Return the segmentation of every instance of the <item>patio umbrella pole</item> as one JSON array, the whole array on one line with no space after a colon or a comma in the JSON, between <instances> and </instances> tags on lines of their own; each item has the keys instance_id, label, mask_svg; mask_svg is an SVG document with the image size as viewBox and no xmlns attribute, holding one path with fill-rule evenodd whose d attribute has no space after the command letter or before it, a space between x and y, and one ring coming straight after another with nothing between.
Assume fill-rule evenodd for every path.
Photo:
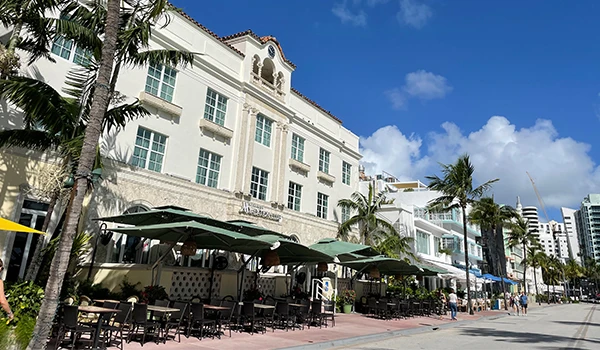
<instances>
[{"instance_id":1,"label":"patio umbrella pole","mask_svg":"<svg viewBox=\"0 0 600 350\"><path fill-rule=\"evenodd\" d=\"M257 251L249 257L246 261L244 261L241 267L238 271L238 276L241 271L241 278L239 282L238 291L238 301L241 301L242 294L243 284L245 269L248 263L257 255L259 251ZM243 262L243 258L242 256L242 260Z\"/></svg>"},{"instance_id":2,"label":"patio umbrella pole","mask_svg":"<svg viewBox=\"0 0 600 350\"><path fill-rule=\"evenodd\" d=\"M212 301L212 297L213 285L215 268L215 264L214 259L215 252L214 249L212 253L213 257L213 262L211 268L211 275L209 291L209 305Z\"/></svg>"},{"instance_id":3,"label":"patio umbrella pole","mask_svg":"<svg viewBox=\"0 0 600 350\"><path fill-rule=\"evenodd\" d=\"M299 263L293 267L290 273L290 296L293 292L294 288L294 281L292 277L292 272L295 272L298 268L298 267L302 265L304 263Z\"/></svg>"}]
</instances>

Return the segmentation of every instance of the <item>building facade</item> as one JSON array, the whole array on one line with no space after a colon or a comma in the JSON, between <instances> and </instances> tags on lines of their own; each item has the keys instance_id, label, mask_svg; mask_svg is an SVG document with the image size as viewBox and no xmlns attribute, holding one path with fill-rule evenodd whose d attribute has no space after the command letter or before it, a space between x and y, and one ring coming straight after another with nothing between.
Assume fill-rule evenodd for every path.
<instances>
[{"instance_id":1,"label":"building facade","mask_svg":"<svg viewBox=\"0 0 600 350\"><path fill-rule=\"evenodd\" d=\"M292 77L296 67L285 55L280 43L272 36L260 37L250 30L221 38L185 14L173 11L169 26L154 28L151 48L176 49L199 53L191 66L184 68L153 64L148 67L122 69L116 89L131 102L137 98L150 113L149 117L131 121L122 130L102 136L101 149L104 160L103 179L96 187L87 207L87 232L96 233L99 225L89 219L146 210L163 205L173 205L222 220L245 220L291 236L305 244L311 244L322 238L336 236L338 223L343 217L336 206L338 199L347 198L358 188L359 137L343 126L341 120L292 87ZM4 161L2 185L9 190L0 195L1 213L4 217L38 226L43 219L47 198L37 198L33 190L39 185L38 168L54 166L60 162L49 155L40 155L24 150L11 150L1 155ZM96 261L102 264L144 264L152 262L158 241L147 241L115 233L107 246L98 246ZM64 87L65 75L79 63L75 44L57 40L52 48L54 63L42 60L27 68L28 72L37 71L48 84L59 90ZM0 237L0 245L4 247L2 259L12 262L8 273L21 278L36 237L11 234ZM3 119L1 129L21 128L17 117ZM172 256L172 264L179 264L179 256ZM7 164L23 164L14 170Z\"/></svg>"},{"instance_id":2,"label":"building facade","mask_svg":"<svg viewBox=\"0 0 600 350\"><path fill-rule=\"evenodd\" d=\"M564 224L552 220L547 223L539 223L539 242L546 255L551 256L555 256L563 261L570 258L569 257L568 236Z\"/></svg>"},{"instance_id":3,"label":"building facade","mask_svg":"<svg viewBox=\"0 0 600 350\"><path fill-rule=\"evenodd\" d=\"M580 208L580 210L575 213L575 219L582 258L590 258L600 262L600 194L590 194L583 199Z\"/></svg>"}]
</instances>

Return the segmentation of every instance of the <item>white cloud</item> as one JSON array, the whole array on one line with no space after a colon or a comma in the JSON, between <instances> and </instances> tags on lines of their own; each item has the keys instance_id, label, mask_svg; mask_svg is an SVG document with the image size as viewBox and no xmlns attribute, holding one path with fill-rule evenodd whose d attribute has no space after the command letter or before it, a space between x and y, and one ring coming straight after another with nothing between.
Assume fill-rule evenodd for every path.
<instances>
[{"instance_id":1,"label":"white cloud","mask_svg":"<svg viewBox=\"0 0 600 350\"><path fill-rule=\"evenodd\" d=\"M561 137L550 121L541 119L532 126L519 129L504 117L491 117L481 129L465 135L456 124L449 122L442 124L442 131L429 133L424 143L419 136L413 135L407 137L394 126L387 126L378 130L370 136L361 138L361 151L364 156L362 161L368 174L376 174L384 170L401 178L421 179L439 171L439 163L453 163L460 154L469 153L476 170L475 177L475 185L494 178L501 180L493 186L493 192L497 201L514 206L517 195L521 196L523 205L539 205L526 171L530 172L547 207L556 208L563 206L577 207L586 194L600 192L600 167L594 163L589 154L590 146L569 137Z\"/></svg>"},{"instance_id":2,"label":"white cloud","mask_svg":"<svg viewBox=\"0 0 600 350\"><path fill-rule=\"evenodd\" d=\"M453 89L448 83L446 77L422 70L413 72L406 75L406 84L404 89L409 95L423 99L431 99L442 98Z\"/></svg>"},{"instance_id":3,"label":"white cloud","mask_svg":"<svg viewBox=\"0 0 600 350\"><path fill-rule=\"evenodd\" d=\"M415 0L400 0L400 10L397 14L397 18L400 23L406 25L411 26L417 29L422 28L429 20L432 17L433 13L431 9L428 5L420 3Z\"/></svg>"},{"instance_id":4,"label":"white cloud","mask_svg":"<svg viewBox=\"0 0 600 350\"><path fill-rule=\"evenodd\" d=\"M333 4L332 13L340 19L343 24L347 23L356 26L366 26L367 22L367 15L363 10L359 10L357 13L353 13L347 6L346 0L345 2Z\"/></svg>"},{"instance_id":5,"label":"white cloud","mask_svg":"<svg viewBox=\"0 0 600 350\"><path fill-rule=\"evenodd\" d=\"M397 110L404 108L409 98L418 98L422 100L427 100L444 98L449 93L453 90L445 77L429 72L423 70L419 70L414 72L408 73L405 77L405 84L400 88L394 88L384 92L386 96L392 104L392 108Z\"/></svg>"}]
</instances>

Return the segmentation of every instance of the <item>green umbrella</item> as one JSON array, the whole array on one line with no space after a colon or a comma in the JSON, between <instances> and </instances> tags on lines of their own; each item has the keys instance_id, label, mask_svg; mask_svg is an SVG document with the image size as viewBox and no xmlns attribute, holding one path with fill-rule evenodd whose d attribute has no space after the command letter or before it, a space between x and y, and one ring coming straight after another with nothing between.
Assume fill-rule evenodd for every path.
<instances>
[{"instance_id":1,"label":"green umbrella","mask_svg":"<svg viewBox=\"0 0 600 350\"><path fill-rule=\"evenodd\" d=\"M424 276L435 276L438 274L446 274L449 272L448 271L442 268L434 266L429 264L419 263L418 263L413 264L422 270L424 271L417 275Z\"/></svg>"},{"instance_id":2,"label":"green umbrella","mask_svg":"<svg viewBox=\"0 0 600 350\"><path fill-rule=\"evenodd\" d=\"M215 249L247 254L253 254L262 249L267 249L276 248L276 244L269 242L237 232L232 231L193 221L177 222L142 226L115 228L111 229L111 231L127 234L129 236L135 236L173 242L184 242L188 240L192 240L196 242L198 249Z\"/></svg>"},{"instance_id":3,"label":"green umbrella","mask_svg":"<svg viewBox=\"0 0 600 350\"><path fill-rule=\"evenodd\" d=\"M241 233L252 236L267 234L277 235L281 237L288 237L284 235L258 226L245 221L234 221L228 222L219 220L206 216L196 214L184 208L173 206L164 206L160 207L156 207L148 211L100 218L94 220L132 225L150 225L171 223L176 222L195 221L204 224L217 227L224 229Z\"/></svg>"},{"instance_id":4,"label":"green umbrella","mask_svg":"<svg viewBox=\"0 0 600 350\"><path fill-rule=\"evenodd\" d=\"M341 241L331 238L327 238L319 241L309 247L332 257L337 257L340 261L344 261L360 259L366 256L374 256L380 254L375 251L370 246Z\"/></svg>"},{"instance_id":5,"label":"green umbrella","mask_svg":"<svg viewBox=\"0 0 600 350\"><path fill-rule=\"evenodd\" d=\"M282 265L304 263L334 262L334 258L328 255L288 239L273 235L262 235L254 237L256 238L273 244L279 243L279 247L275 250L279 257L281 266ZM257 254L261 255L262 251Z\"/></svg>"},{"instance_id":6,"label":"green umbrella","mask_svg":"<svg viewBox=\"0 0 600 350\"><path fill-rule=\"evenodd\" d=\"M358 271L363 271L373 267L377 268L381 274L388 275L416 275L423 272L419 267L409 264L404 261L380 255L378 256L373 256L362 259L342 262L341 264Z\"/></svg>"}]
</instances>

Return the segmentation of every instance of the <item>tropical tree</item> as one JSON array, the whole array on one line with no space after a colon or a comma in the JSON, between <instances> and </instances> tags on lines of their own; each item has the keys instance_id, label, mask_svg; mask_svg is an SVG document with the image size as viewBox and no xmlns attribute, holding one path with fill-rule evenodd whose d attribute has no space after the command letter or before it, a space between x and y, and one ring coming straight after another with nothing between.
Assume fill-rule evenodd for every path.
<instances>
[{"instance_id":1,"label":"tropical tree","mask_svg":"<svg viewBox=\"0 0 600 350\"><path fill-rule=\"evenodd\" d=\"M412 237L403 236L399 234L391 234L385 238L374 247L373 248L380 253L392 258L401 259L405 261L410 263L412 258L413 261L419 261L418 257L413 253L412 248L412 244L414 240Z\"/></svg>"},{"instance_id":2,"label":"tropical tree","mask_svg":"<svg viewBox=\"0 0 600 350\"><path fill-rule=\"evenodd\" d=\"M522 262L523 268L523 284L525 293L527 293L526 273L527 265L527 254L529 246L537 246L539 243L537 232L529 229L529 221L520 216L518 216L514 222L509 225L510 231L508 235L508 243L510 247L516 247L520 245L523 251L523 258Z\"/></svg>"},{"instance_id":3,"label":"tropical tree","mask_svg":"<svg viewBox=\"0 0 600 350\"><path fill-rule=\"evenodd\" d=\"M539 293L538 289L536 268L537 269L545 262L546 256L544 252L540 250L538 245L533 245L528 247L528 254L526 258L524 257L523 261L532 267L534 271L533 276L534 274L534 282L536 294L536 299L538 300L538 304L541 305L541 301L539 297Z\"/></svg>"},{"instance_id":4,"label":"tropical tree","mask_svg":"<svg viewBox=\"0 0 600 350\"><path fill-rule=\"evenodd\" d=\"M71 2L62 15L69 19L56 24L57 33L67 39L75 41L78 46L93 53L99 63L94 82L89 87L89 107L86 111L88 117L79 160L75 174L75 183L67 210L65 224L56 253L52 261L49 278L46 287L46 296L35 327L34 336L28 347L33 350L43 348L58 302L61 287L68 265L68 259L83 207L83 201L92 177L92 169L107 109L111 99L118 97L115 90L121 66L127 64L141 66L149 64L165 64L174 65L191 63L195 57L192 53L173 50L149 50L152 27L164 16L168 4L166 0L146 1L123 0L125 6L120 7L120 0L108 0L106 8L103 1L95 1L82 6L77 2Z\"/></svg>"},{"instance_id":5,"label":"tropical tree","mask_svg":"<svg viewBox=\"0 0 600 350\"><path fill-rule=\"evenodd\" d=\"M483 232L484 238L493 261L493 266L497 268L495 272L503 279L506 275L506 263L504 258L505 252L503 235L498 233L498 229L509 225L513 219L517 216L515 209L509 206L502 206L496 203L493 197L484 197L478 201L474 202L468 218L470 222L479 225ZM501 282L505 309L508 309L506 298L506 293L504 281Z\"/></svg>"},{"instance_id":6,"label":"tropical tree","mask_svg":"<svg viewBox=\"0 0 600 350\"><path fill-rule=\"evenodd\" d=\"M42 56L52 61L53 60L49 53L50 44L53 34L53 19L47 16L47 12L57 10L66 0L0 0L0 23L7 28L11 28L10 36L6 45L0 44L0 78L4 78L17 72L20 66L20 59L16 52L16 48L25 51L29 56L29 65Z\"/></svg>"},{"instance_id":7,"label":"tropical tree","mask_svg":"<svg viewBox=\"0 0 600 350\"><path fill-rule=\"evenodd\" d=\"M45 349L46 341L58 304L63 279L68 267L73 241L81 212L83 202L91 176L92 167L94 162L102 125L111 98L109 88L113 69L113 65L116 49L120 17L120 0L108 0L105 27L105 35L96 83L99 88L94 90L89 115L89 121L86 128L82 150L76 174L75 186L71 196L71 209L67 214L65 230L62 232L59 244L51 265L49 278L45 290L45 295L34 330L32 339L28 345L27 350Z\"/></svg>"},{"instance_id":8,"label":"tropical tree","mask_svg":"<svg viewBox=\"0 0 600 350\"><path fill-rule=\"evenodd\" d=\"M391 236L399 234L392 224L377 214L381 209L382 205L389 203L383 192L375 193L373 186L369 184L369 190L367 196L357 191L352 194L350 199L342 199L338 201L338 207L350 213L355 213L349 219L339 225L338 232L338 238L348 242L354 226L358 225L358 235L359 239L362 244L375 246Z\"/></svg>"},{"instance_id":9,"label":"tropical tree","mask_svg":"<svg viewBox=\"0 0 600 350\"><path fill-rule=\"evenodd\" d=\"M594 281L594 297L598 292L598 283L600 279L600 266L595 259L587 256L584 260L584 264L583 273L585 277L588 281Z\"/></svg>"},{"instance_id":10,"label":"tropical tree","mask_svg":"<svg viewBox=\"0 0 600 350\"><path fill-rule=\"evenodd\" d=\"M571 283L574 289L580 280L584 275L583 268L573 259L569 259L564 267L564 271L566 279ZM570 288L567 288L567 292L568 290ZM568 292L567 295L568 297Z\"/></svg>"},{"instance_id":11,"label":"tropical tree","mask_svg":"<svg viewBox=\"0 0 600 350\"><path fill-rule=\"evenodd\" d=\"M473 175L475 170L468 155L464 154L453 164L440 164L443 177L436 175L425 177L430 180L429 189L441 192L441 196L430 201L429 205L432 210L447 211L454 209L461 209L462 213L464 253L465 267L467 281L469 281L469 267L468 244L467 219L467 207L473 204L487 192L498 179L494 179L486 182L477 187L473 186ZM469 313L473 314L470 291L470 283L467 282L467 304L469 309Z\"/></svg>"},{"instance_id":12,"label":"tropical tree","mask_svg":"<svg viewBox=\"0 0 600 350\"><path fill-rule=\"evenodd\" d=\"M544 283L547 285L548 303L550 303L550 285L554 286L553 287L553 294L555 291L555 286L561 281L563 273L563 265L561 261L555 256L546 256L542 262L541 266Z\"/></svg>"}]
</instances>

